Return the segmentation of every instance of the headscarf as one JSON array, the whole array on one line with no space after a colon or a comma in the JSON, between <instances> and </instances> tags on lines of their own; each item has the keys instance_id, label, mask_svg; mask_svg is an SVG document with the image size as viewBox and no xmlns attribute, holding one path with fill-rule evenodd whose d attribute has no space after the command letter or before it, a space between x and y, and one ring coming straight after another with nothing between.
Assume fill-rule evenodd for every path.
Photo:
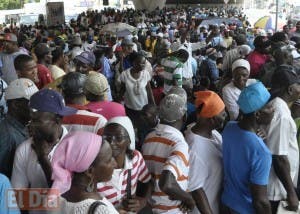
<instances>
[{"instance_id":1,"label":"headscarf","mask_svg":"<svg viewBox=\"0 0 300 214\"><path fill-rule=\"evenodd\" d=\"M203 118L211 118L221 113L225 108L224 102L222 100L219 96L219 95L212 91L199 91L194 94L196 98L195 101L196 108L200 108L199 107L201 104L202 106L201 110L198 115Z\"/></svg>"},{"instance_id":2,"label":"headscarf","mask_svg":"<svg viewBox=\"0 0 300 214\"><path fill-rule=\"evenodd\" d=\"M106 125L113 124L118 124L122 126L127 132L129 136L131 142L130 143L129 149L131 150L135 150L135 134L133 126L131 120L126 116L116 116L118 117L114 117L109 120Z\"/></svg>"},{"instance_id":3,"label":"headscarf","mask_svg":"<svg viewBox=\"0 0 300 214\"><path fill-rule=\"evenodd\" d=\"M77 131L67 134L63 139L56 149L53 155L52 164L51 162L53 172L52 173L52 180L54 181L52 187L54 189L58 189L61 195L70 189L71 185L73 172L81 173L87 170L91 165L96 158L100 151L102 143L102 137L95 134L88 132Z\"/></svg>"}]
</instances>

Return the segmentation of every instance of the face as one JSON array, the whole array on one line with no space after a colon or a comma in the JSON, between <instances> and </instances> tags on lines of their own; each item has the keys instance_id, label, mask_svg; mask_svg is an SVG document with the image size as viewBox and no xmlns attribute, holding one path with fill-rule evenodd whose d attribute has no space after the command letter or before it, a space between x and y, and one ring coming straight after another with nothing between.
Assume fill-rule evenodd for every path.
<instances>
[{"instance_id":1,"label":"face","mask_svg":"<svg viewBox=\"0 0 300 214\"><path fill-rule=\"evenodd\" d=\"M290 85L288 89L288 92L290 96L292 101L294 102L300 98L300 85L299 83L295 83L291 85Z\"/></svg>"},{"instance_id":2,"label":"face","mask_svg":"<svg viewBox=\"0 0 300 214\"><path fill-rule=\"evenodd\" d=\"M144 57L137 59L134 63L134 68L135 66L136 70L141 71L145 69L146 61L145 57Z\"/></svg>"},{"instance_id":3,"label":"face","mask_svg":"<svg viewBox=\"0 0 300 214\"><path fill-rule=\"evenodd\" d=\"M246 69L242 67L240 67L236 68L233 72L233 82L236 87L242 90L244 87L245 89L246 83L249 77L249 73Z\"/></svg>"},{"instance_id":4,"label":"face","mask_svg":"<svg viewBox=\"0 0 300 214\"><path fill-rule=\"evenodd\" d=\"M46 56L45 54L45 62L48 64L52 64L52 55L50 51Z\"/></svg>"},{"instance_id":5,"label":"face","mask_svg":"<svg viewBox=\"0 0 300 214\"><path fill-rule=\"evenodd\" d=\"M104 129L103 136L102 136L104 140L105 140L110 144L112 149L113 157L117 157L120 155L125 154L127 149L130 144L130 140L129 136L127 132L121 125L117 124L108 124Z\"/></svg>"},{"instance_id":6,"label":"face","mask_svg":"<svg viewBox=\"0 0 300 214\"><path fill-rule=\"evenodd\" d=\"M18 72L19 76L23 78L27 78L31 80L35 83L38 83L39 81L37 73L37 66L35 61L33 60L30 61L24 64L23 69L23 70Z\"/></svg>"},{"instance_id":7,"label":"face","mask_svg":"<svg viewBox=\"0 0 300 214\"><path fill-rule=\"evenodd\" d=\"M214 126L215 129L222 129L224 127L224 123L226 119L227 115L226 110L225 112L225 108L221 113L214 117L212 119Z\"/></svg>"},{"instance_id":8,"label":"face","mask_svg":"<svg viewBox=\"0 0 300 214\"><path fill-rule=\"evenodd\" d=\"M140 125L142 125L150 128L154 128L157 124L159 119L158 112L156 108L150 108L143 112L142 113L141 117L142 117L143 124Z\"/></svg>"},{"instance_id":9,"label":"face","mask_svg":"<svg viewBox=\"0 0 300 214\"><path fill-rule=\"evenodd\" d=\"M14 102L13 107L15 108L14 110L18 116L22 123L27 124L30 119L30 114L29 105L28 107L29 100L28 100L24 98L19 98L21 99L16 99L11 102Z\"/></svg>"},{"instance_id":10,"label":"face","mask_svg":"<svg viewBox=\"0 0 300 214\"><path fill-rule=\"evenodd\" d=\"M107 141L103 141L102 144L100 151L98 155L92 165L94 174L95 181L100 182L106 182L112 179L113 170L116 168L116 162L113 156L112 155L112 151L111 147Z\"/></svg>"},{"instance_id":11,"label":"face","mask_svg":"<svg viewBox=\"0 0 300 214\"><path fill-rule=\"evenodd\" d=\"M75 62L76 68L76 72L83 73L81 74L85 74L87 75L89 71L90 71L92 70L90 66L87 64L81 62L77 60Z\"/></svg>"},{"instance_id":12,"label":"face","mask_svg":"<svg viewBox=\"0 0 300 214\"><path fill-rule=\"evenodd\" d=\"M9 54L13 53L16 45L14 42L4 41L3 44L3 50L4 52Z\"/></svg>"},{"instance_id":13,"label":"face","mask_svg":"<svg viewBox=\"0 0 300 214\"><path fill-rule=\"evenodd\" d=\"M122 46L122 49L125 54L129 54L133 52L133 46L129 45L125 45L127 46Z\"/></svg>"},{"instance_id":14,"label":"face","mask_svg":"<svg viewBox=\"0 0 300 214\"><path fill-rule=\"evenodd\" d=\"M284 32L289 32L289 27L288 26L284 26L283 29Z\"/></svg>"},{"instance_id":15,"label":"face","mask_svg":"<svg viewBox=\"0 0 300 214\"><path fill-rule=\"evenodd\" d=\"M269 103L265 105L258 113L258 124L266 125L270 124L271 121L274 115L274 108L271 103Z\"/></svg>"},{"instance_id":16,"label":"face","mask_svg":"<svg viewBox=\"0 0 300 214\"><path fill-rule=\"evenodd\" d=\"M30 135L34 140L36 142L44 141L44 140L50 143L51 143L55 142L58 136L58 132L59 132L61 125L59 120L58 122L58 116L53 113L45 112L41 112L37 111L35 112L31 110L30 113L30 120L28 124L28 127Z\"/></svg>"}]
</instances>

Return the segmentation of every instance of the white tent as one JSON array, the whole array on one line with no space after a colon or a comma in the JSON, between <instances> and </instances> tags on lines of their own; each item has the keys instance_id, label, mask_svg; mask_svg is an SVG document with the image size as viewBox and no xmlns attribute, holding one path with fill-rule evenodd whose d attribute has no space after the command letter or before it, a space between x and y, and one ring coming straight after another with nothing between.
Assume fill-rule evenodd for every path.
<instances>
[{"instance_id":1,"label":"white tent","mask_svg":"<svg viewBox=\"0 0 300 214\"><path fill-rule=\"evenodd\" d=\"M158 6L160 9L163 8L165 6L166 0L133 0L134 6L135 4L135 9L140 9L138 10L146 9L150 11L155 10Z\"/></svg>"}]
</instances>

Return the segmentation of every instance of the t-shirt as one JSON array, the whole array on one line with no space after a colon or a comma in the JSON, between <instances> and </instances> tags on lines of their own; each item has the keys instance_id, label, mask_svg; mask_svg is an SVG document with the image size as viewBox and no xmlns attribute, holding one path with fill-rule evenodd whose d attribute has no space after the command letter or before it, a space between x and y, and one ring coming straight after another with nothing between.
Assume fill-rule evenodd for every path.
<instances>
[{"instance_id":1,"label":"t-shirt","mask_svg":"<svg viewBox=\"0 0 300 214\"><path fill-rule=\"evenodd\" d=\"M123 105L116 102L106 101L100 101L98 102L91 102L86 105L87 108L93 112L102 115L108 120L114 117L119 116L126 116L126 114L125 109Z\"/></svg>"},{"instance_id":2,"label":"t-shirt","mask_svg":"<svg viewBox=\"0 0 300 214\"><path fill-rule=\"evenodd\" d=\"M12 189L11 185L8 178L5 175L1 174L0 175L0 213L3 214L20 214L20 213L19 209L14 209L16 208L10 209L8 207L8 203L14 203L16 200L15 196L12 194L8 194L7 190Z\"/></svg>"},{"instance_id":3,"label":"t-shirt","mask_svg":"<svg viewBox=\"0 0 300 214\"><path fill-rule=\"evenodd\" d=\"M131 76L129 68L121 73L120 77L119 77L121 82L125 84L125 89L124 100L125 106L133 110L141 110L147 103L148 105L148 97L146 87L148 83L151 79L151 77L148 71L142 70L139 79L135 79Z\"/></svg>"},{"instance_id":4,"label":"t-shirt","mask_svg":"<svg viewBox=\"0 0 300 214\"><path fill-rule=\"evenodd\" d=\"M222 148L222 138L220 134L214 129L212 133L212 138L208 139L192 132L191 128L195 125L191 124L185 134L185 138L189 146L190 163L189 174L188 190L191 192L203 187L203 189L208 199L208 201L213 212L215 214L219 213L219 203L220 199L221 187L223 176ZM191 213L196 214L200 213L196 207Z\"/></svg>"},{"instance_id":5,"label":"t-shirt","mask_svg":"<svg viewBox=\"0 0 300 214\"><path fill-rule=\"evenodd\" d=\"M177 86L182 87L183 69L183 63L182 63L175 57L170 57L162 59L161 64L164 68L163 74L164 82L164 91L165 95L174 85L174 81L175 82Z\"/></svg>"},{"instance_id":6,"label":"t-shirt","mask_svg":"<svg viewBox=\"0 0 300 214\"><path fill-rule=\"evenodd\" d=\"M252 197L250 188L250 184L263 185L267 185L272 161L271 153L261 138L256 135L255 133L241 129L237 122L232 121L227 124L222 134L223 142L223 154L224 176L224 188L222 196L222 202L227 206L239 213L255 213L252 203Z\"/></svg>"}]
</instances>

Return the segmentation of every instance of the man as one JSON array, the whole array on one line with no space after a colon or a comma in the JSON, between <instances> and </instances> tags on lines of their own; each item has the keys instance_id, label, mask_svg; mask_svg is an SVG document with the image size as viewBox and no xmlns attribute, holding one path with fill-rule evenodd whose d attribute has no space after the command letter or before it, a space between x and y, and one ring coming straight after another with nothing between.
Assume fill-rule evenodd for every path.
<instances>
[{"instance_id":1,"label":"man","mask_svg":"<svg viewBox=\"0 0 300 214\"><path fill-rule=\"evenodd\" d=\"M182 87L183 81L183 65L188 59L189 55L187 51L183 49L181 49L177 51L172 53L167 57L162 59L160 64L162 65L164 69L163 73L164 83L164 93L167 94L170 89L174 86L177 86Z\"/></svg>"},{"instance_id":2,"label":"man","mask_svg":"<svg viewBox=\"0 0 300 214\"><path fill-rule=\"evenodd\" d=\"M14 66L16 70L19 79L20 78L25 78L29 79L36 84L40 83L39 82L38 74L37 69L37 65L33 58L31 56L23 54L21 54L17 56L14 61Z\"/></svg>"},{"instance_id":3,"label":"man","mask_svg":"<svg viewBox=\"0 0 300 214\"><path fill-rule=\"evenodd\" d=\"M251 67L250 76L252 78L257 78L259 77L259 73L263 65L270 61L270 57L268 54L268 49L271 45L272 44L268 41L265 41L265 37L261 36L257 36L254 40L254 44L255 48L253 52L252 52L248 55L247 59L249 62Z\"/></svg>"},{"instance_id":4,"label":"man","mask_svg":"<svg viewBox=\"0 0 300 214\"><path fill-rule=\"evenodd\" d=\"M186 132L186 140L189 145L190 164L189 175L189 183L188 188L192 195L196 203L197 208L194 209L192 213L219 213L219 205L222 181L223 179L222 146L222 138L220 134L216 129L222 128L226 117L225 106L221 98L215 93L211 91L200 91L195 94L196 98L195 103L197 110L197 123L190 126Z\"/></svg>"},{"instance_id":5,"label":"man","mask_svg":"<svg viewBox=\"0 0 300 214\"><path fill-rule=\"evenodd\" d=\"M272 160L271 153L261 138L256 134L259 130L260 125L268 125L272 119L274 111L272 105L268 105L270 94L260 81L244 88L238 99L238 103L243 115L242 119L238 122L229 122L226 126L222 134L223 142L223 155L224 177L224 189L222 195L222 203L226 206L228 213L258 213L271 214L271 207L267 197L267 186Z\"/></svg>"},{"instance_id":6,"label":"man","mask_svg":"<svg viewBox=\"0 0 300 214\"><path fill-rule=\"evenodd\" d=\"M107 78L108 81L110 86L112 87L113 85L114 75L114 71L112 69L111 64L109 60L113 58L113 52L111 47L109 47L104 50L104 53L100 60L101 62L102 67L101 71L103 75Z\"/></svg>"},{"instance_id":7,"label":"man","mask_svg":"<svg viewBox=\"0 0 300 214\"><path fill-rule=\"evenodd\" d=\"M76 56L74 60L75 62L76 68L76 72L78 72L87 75L89 72L90 71L94 70L95 62L96 62L96 58L93 52L85 51L80 54L81 55Z\"/></svg>"},{"instance_id":8,"label":"man","mask_svg":"<svg viewBox=\"0 0 300 214\"><path fill-rule=\"evenodd\" d=\"M120 73L125 70L131 67L132 67L132 62L129 58L130 54L133 52L133 48L134 44L130 39L123 39L121 43L122 50L120 62L119 71Z\"/></svg>"},{"instance_id":9,"label":"man","mask_svg":"<svg viewBox=\"0 0 300 214\"><path fill-rule=\"evenodd\" d=\"M300 96L300 81L292 66L279 66L275 71L272 77L272 85L271 92L274 98L271 103L275 110L274 117L269 127L266 142L272 154L273 159L271 172L269 180L268 193L269 200L271 200L272 210L275 214L280 200L287 200L288 205L287 209L293 211L297 211L299 202L294 188L295 188L297 184L299 163L299 150L297 140L297 131L295 123L291 115L290 107Z\"/></svg>"},{"instance_id":10,"label":"man","mask_svg":"<svg viewBox=\"0 0 300 214\"><path fill-rule=\"evenodd\" d=\"M10 83L6 90L5 98L7 102L8 108L8 112L4 120L0 124L0 134L1 138L0 143L1 150L0 151L0 173L4 174L10 178L13 165L14 154L17 146L29 138L28 130L26 126L30 119L30 115L28 103L31 96L38 91L37 87L35 85L31 80L23 78L14 80Z\"/></svg>"},{"instance_id":11,"label":"man","mask_svg":"<svg viewBox=\"0 0 300 214\"><path fill-rule=\"evenodd\" d=\"M1 65L0 69L2 72L2 77L4 81L8 84L14 80L17 79L17 75L16 71L14 67L14 60L18 55L23 53L19 51L16 34L8 33L4 35L3 40L3 51L0 55L0 61L2 65Z\"/></svg>"},{"instance_id":12,"label":"man","mask_svg":"<svg viewBox=\"0 0 300 214\"><path fill-rule=\"evenodd\" d=\"M146 138L142 149L144 158L147 166L154 179L154 191L151 196L150 203L154 213L168 213L173 214L183 213L194 208L195 203L190 194L186 192L188 186L189 161L188 146L180 130L183 126L186 119L186 103L183 98L176 94L169 94L161 101L159 113L161 122Z\"/></svg>"},{"instance_id":13,"label":"man","mask_svg":"<svg viewBox=\"0 0 300 214\"><path fill-rule=\"evenodd\" d=\"M95 113L102 115L108 120L112 118L112 117L121 116L126 116L125 110L124 106L118 103L114 102L108 101L108 92L109 86L107 80L104 75L101 74L96 72L90 72L87 78L84 88L86 97L89 102L86 106L88 109Z\"/></svg>"},{"instance_id":14,"label":"man","mask_svg":"<svg viewBox=\"0 0 300 214\"><path fill-rule=\"evenodd\" d=\"M300 22L299 20L296 24L296 29L294 33L293 32L291 37L300 37Z\"/></svg>"},{"instance_id":15,"label":"man","mask_svg":"<svg viewBox=\"0 0 300 214\"><path fill-rule=\"evenodd\" d=\"M155 61L159 61L159 60L167 55L169 51L170 45L170 43L163 39L163 33L161 32L157 34L157 41L154 48L154 53L153 57Z\"/></svg>"},{"instance_id":16,"label":"man","mask_svg":"<svg viewBox=\"0 0 300 214\"><path fill-rule=\"evenodd\" d=\"M31 137L19 146L16 151L14 161L11 180L13 188L47 188L51 182L51 167L50 162L55 149L67 133L66 128L62 126L62 117L76 113L77 109L66 107L62 96L58 93L49 89L42 89L31 96L29 103L30 111L29 132Z\"/></svg>"},{"instance_id":17,"label":"man","mask_svg":"<svg viewBox=\"0 0 300 214\"><path fill-rule=\"evenodd\" d=\"M75 114L68 116L64 117L62 122L68 131L74 131L78 130L83 131L87 131L95 133L101 135L104 127L107 121L102 115L91 112L89 110L85 105L86 103L86 97L84 93L84 87L86 83L86 75L76 72L71 72L63 76L60 86L61 90L66 102L66 105L74 108L78 110ZM96 87L98 86L93 86Z\"/></svg>"},{"instance_id":18,"label":"man","mask_svg":"<svg viewBox=\"0 0 300 214\"><path fill-rule=\"evenodd\" d=\"M61 77L65 75L65 71L63 70L65 67L66 62L65 59L64 53L62 48L61 47L57 47L51 52L52 56L52 65L50 67L51 74L54 81Z\"/></svg>"},{"instance_id":19,"label":"man","mask_svg":"<svg viewBox=\"0 0 300 214\"><path fill-rule=\"evenodd\" d=\"M50 71L48 67L52 64L52 58L51 51L49 47L46 43L40 43L35 47L34 52L37 58L37 64L39 83L38 81L37 85L40 90L42 88L53 81L53 79Z\"/></svg>"}]
</instances>

